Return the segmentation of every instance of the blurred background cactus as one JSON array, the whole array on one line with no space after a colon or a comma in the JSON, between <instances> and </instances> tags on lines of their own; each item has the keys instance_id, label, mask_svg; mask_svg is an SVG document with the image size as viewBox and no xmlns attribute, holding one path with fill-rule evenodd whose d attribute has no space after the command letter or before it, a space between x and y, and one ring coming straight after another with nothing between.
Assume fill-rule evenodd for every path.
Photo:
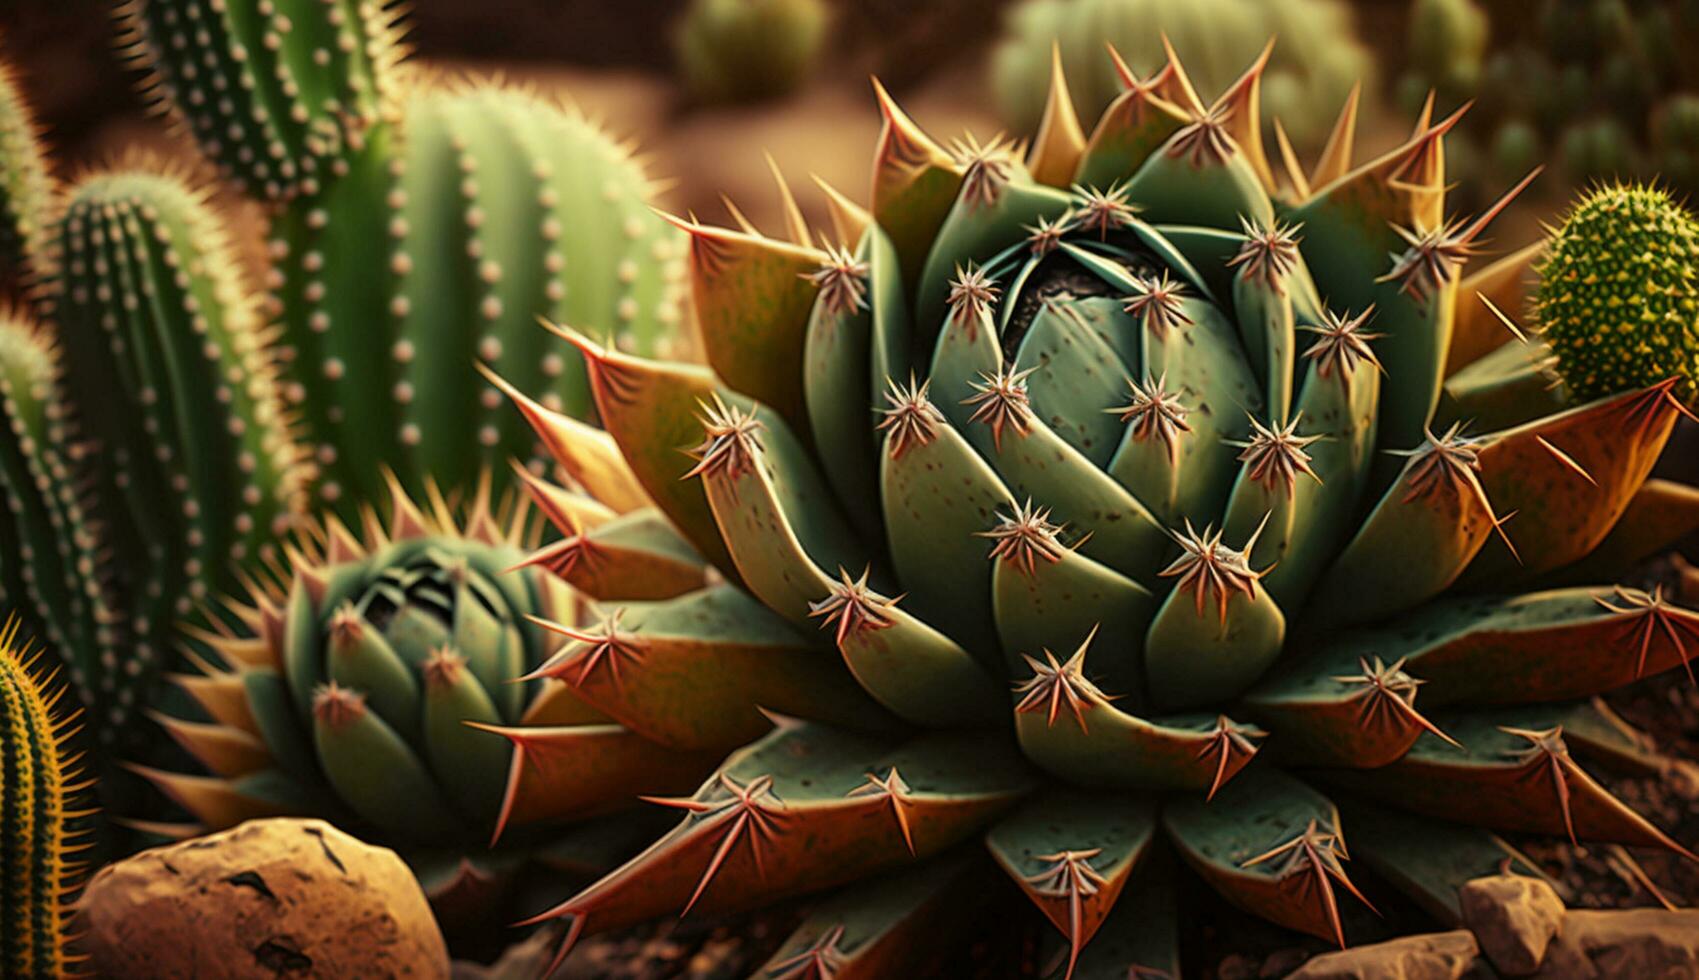
<instances>
[{"instance_id":1,"label":"blurred background cactus","mask_svg":"<svg viewBox=\"0 0 1699 980\"><path fill-rule=\"evenodd\" d=\"M1430 89L1438 92L1442 109L1473 99L1476 104L1450 143L1462 147L1462 166L1451 168L1461 182L1464 203L1478 206L1484 188L1519 172L1531 157L1547 157L1559 171L1558 180L1579 186L1594 178L1658 178L1684 195L1699 187L1694 153L1699 148L1699 76L1684 55L1699 39L1699 9L1685 0L1544 0L1530 4L1484 4L1474 0L1418 0L1409 8L1407 71L1398 82L1398 97L1407 109L1417 107Z\"/></svg>"},{"instance_id":2,"label":"blurred background cactus","mask_svg":"<svg viewBox=\"0 0 1699 980\"><path fill-rule=\"evenodd\" d=\"M76 959L67 947L70 900L80 874L80 866L72 860L76 835L71 826L81 815L70 802L83 787L64 743L76 715L57 709L64 689L56 688L50 671L38 663L38 654L19 633L19 620L10 617L0 629L0 759L4 760L4 780L0 784L0 850L5 857L0 882L0 974L20 980L54 980L74 973Z\"/></svg>"},{"instance_id":3,"label":"blurred background cactus","mask_svg":"<svg viewBox=\"0 0 1699 980\"><path fill-rule=\"evenodd\" d=\"M1024 0L1006 9L1004 35L992 53L991 86L1005 121L1015 132L1030 133L1037 127L1049 86L1052 41L1058 46L1078 114L1095 119L1125 87L1113 63L1103 57L1105 44L1112 45L1142 79L1164 64L1163 35L1175 45L1200 91L1222 91L1273 37L1278 42L1263 87L1264 118L1280 117L1292 139L1308 144L1326 135L1326 118L1359 81L1372 92L1376 62L1358 37L1351 6L1336 0L1205 0L1183 4L1159 0Z\"/></svg>"},{"instance_id":4,"label":"blurred background cactus","mask_svg":"<svg viewBox=\"0 0 1699 980\"><path fill-rule=\"evenodd\" d=\"M674 38L678 71L689 97L705 104L757 101L785 96L799 88L818 65L831 12L824 0L693 0L676 25Z\"/></svg>"}]
</instances>

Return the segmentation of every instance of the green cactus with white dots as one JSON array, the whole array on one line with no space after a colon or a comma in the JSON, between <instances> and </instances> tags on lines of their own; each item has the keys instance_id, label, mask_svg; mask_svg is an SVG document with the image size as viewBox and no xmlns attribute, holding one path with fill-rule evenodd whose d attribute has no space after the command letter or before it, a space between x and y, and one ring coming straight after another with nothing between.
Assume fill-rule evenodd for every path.
<instances>
[{"instance_id":1,"label":"green cactus with white dots","mask_svg":"<svg viewBox=\"0 0 1699 980\"><path fill-rule=\"evenodd\" d=\"M158 81L151 90L184 120L206 154L250 194L273 204L271 308L290 358L285 382L321 474L319 497L345 511L381 492L385 465L417 491L428 477L446 488L467 486L486 468L503 484L508 457L539 461L532 436L500 409L501 398L473 372L476 360L527 378L552 406L581 416L593 410L579 356L537 328L537 317L570 324L633 352L666 353L678 319L680 236L647 209L653 185L629 150L575 110L540 96L484 82L444 82L403 71L395 50L399 31L391 11L376 3L276 5L198 0L175 4L131 2L121 15L130 55ZM218 98L217 79L233 79L232 96Z\"/></svg>"}]
</instances>

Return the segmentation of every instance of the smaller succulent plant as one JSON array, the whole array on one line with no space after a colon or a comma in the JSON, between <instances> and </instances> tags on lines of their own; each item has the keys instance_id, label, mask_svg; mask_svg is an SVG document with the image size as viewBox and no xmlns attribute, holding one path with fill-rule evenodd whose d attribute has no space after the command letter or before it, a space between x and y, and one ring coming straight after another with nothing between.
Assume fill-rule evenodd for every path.
<instances>
[{"instance_id":1,"label":"smaller succulent plant","mask_svg":"<svg viewBox=\"0 0 1699 980\"><path fill-rule=\"evenodd\" d=\"M76 765L64 745L75 715L55 711L63 689L52 691L52 679L36 664L37 654L20 638L18 620L12 617L0 629L0 759L4 766L4 779L0 781L0 961L0 975L19 980L53 980L65 976L71 963L66 947L69 899L79 870L70 860L76 835L69 823L79 816L68 801L80 790Z\"/></svg>"},{"instance_id":2,"label":"smaller succulent plant","mask_svg":"<svg viewBox=\"0 0 1699 980\"><path fill-rule=\"evenodd\" d=\"M832 14L823 0L693 0L675 27L674 41L678 70L692 98L704 104L757 101L785 96L801 86L816 65Z\"/></svg>"},{"instance_id":3,"label":"smaller succulent plant","mask_svg":"<svg viewBox=\"0 0 1699 980\"><path fill-rule=\"evenodd\" d=\"M1532 303L1543 338L1555 355L1557 371L1577 399L1592 399L1679 378L1679 392L1691 400L1699 374L1699 223L1661 187L1614 184L1597 188L1583 195L1550 239L1544 260L1536 267L1540 278Z\"/></svg>"},{"instance_id":4,"label":"smaller succulent plant","mask_svg":"<svg viewBox=\"0 0 1699 980\"><path fill-rule=\"evenodd\" d=\"M609 840L609 826L592 822L577 839L557 828L562 822L605 814L645 793L679 792L694 786L719 755L667 749L607 720L556 678L549 663L551 631L595 643L613 676L631 651L628 632L637 620L581 624L580 597L542 561L527 564L523 548L536 545L534 514L526 506L491 507L484 493L458 511L438 496L421 511L392 479L393 504L387 525L369 514L360 537L331 517L291 557L291 572L253 583L248 603L233 605L240 627L190 631L200 673L172 678L206 716L201 720L156 716L168 733L212 774L208 777L137 766L136 770L190 814L196 824L150 827L175 837L274 815L318 816L397 848L414 866L433 901L445 901L545 842L557 846ZM686 554L672 571L703 577ZM568 549L555 547L552 560L574 565ZM597 562L582 553L581 569Z\"/></svg>"}]
</instances>

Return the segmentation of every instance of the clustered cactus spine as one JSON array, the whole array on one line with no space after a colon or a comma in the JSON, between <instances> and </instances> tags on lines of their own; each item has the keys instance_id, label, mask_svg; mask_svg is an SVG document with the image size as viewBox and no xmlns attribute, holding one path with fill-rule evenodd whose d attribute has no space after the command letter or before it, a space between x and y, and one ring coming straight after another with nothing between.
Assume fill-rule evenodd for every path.
<instances>
[{"instance_id":1,"label":"clustered cactus spine","mask_svg":"<svg viewBox=\"0 0 1699 980\"><path fill-rule=\"evenodd\" d=\"M1615 184L1585 193L1549 240L1545 255L1538 265L1539 282L1533 297L1533 312L1542 336L1555 356L1555 369L1577 398L1589 399L1679 378L1679 395L1691 401L1699 371L1699 229L1693 216L1659 187Z\"/></svg>"},{"instance_id":2,"label":"clustered cactus spine","mask_svg":"<svg viewBox=\"0 0 1699 980\"><path fill-rule=\"evenodd\" d=\"M55 689L19 635L19 621L10 618L0 630L0 759L5 777L0 783L0 848L5 858L0 875L0 966L8 977L54 980L71 974L76 960L67 947L70 900L80 869L70 858L76 848L75 833L68 828L82 813L72 808L72 799L87 785L79 783L75 761L66 755L65 741L76 714L55 712L64 688Z\"/></svg>"},{"instance_id":3,"label":"clustered cactus spine","mask_svg":"<svg viewBox=\"0 0 1699 980\"><path fill-rule=\"evenodd\" d=\"M469 486L489 464L534 454L527 434L499 410L500 398L468 366L480 357L522 376L553 405L581 415L590 409L581 366L570 351L550 350L533 328L538 314L574 323L631 351L673 353L680 317L672 276L678 237L647 209L655 188L629 147L612 140L575 109L526 92L485 84L440 82L402 62L394 7L365 0L310 5L304 12L251 2L135 2L120 10L122 43L134 64L148 72L149 91L187 125L208 157L274 210L269 310L282 330L286 389L319 469L318 496L352 519L359 501L381 499L383 465L419 493L427 476L446 488Z\"/></svg>"}]
</instances>

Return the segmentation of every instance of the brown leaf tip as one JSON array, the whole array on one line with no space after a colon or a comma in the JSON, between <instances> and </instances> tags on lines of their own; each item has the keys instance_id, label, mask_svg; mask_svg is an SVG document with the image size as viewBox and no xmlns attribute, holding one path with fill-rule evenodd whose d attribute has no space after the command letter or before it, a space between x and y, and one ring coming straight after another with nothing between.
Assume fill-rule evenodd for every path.
<instances>
[{"instance_id":1,"label":"brown leaf tip","mask_svg":"<svg viewBox=\"0 0 1699 980\"><path fill-rule=\"evenodd\" d=\"M1593 597L1596 603L1613 614L1632 620L1629 629L1639 648L1635 674L1636 680L1643 675L1653 640L1660 634L1664 637L1688 674L1690 683L1696 682L1687 641L1698 631L1691 613L1666 600L1662 584L1657 584L1650 593L1614 586L1613 591L1617 603L1600 596Z\"/></svg>"},{"instance_id":2,"label":"brown leaf tip","mask_svg":"<svg viewBox=\"0 0 1699 980\"><path fill-rule=\"evenodd\" d=\"M1360 689L1353 697L1363 702L1358 721L1365 728L1388 728L1399 730L1412 725L1456 747L1463 746L1417 711L1415 703L1418 688L1423 682L1403 670L1408 658L1401 658L1389 666L1378 655L1371 658L1359 657L1360 674L1332 677L1335 682Z\"/></svg>"},{"instance_id":3,"label":"brown leaf tip","mask_svg":"<svg viewBox=\"0 0 1699 980\"><path fill-rule=\"evenodd\" d=\"M1222 544L1224 531L1207 528L1200 534L1187 519L1183 531L1170 533L1181 548L1181 554L1158 575L1177 578L1176 589L1182 592L1194 592L1197 615L1202 616L1207 595L1214 592L1218 605L1221 622L1225 625L1228 604L1233 595L1241 593L1254 600L1257 593L1258 583L1268 570L1254 571L1249 564L1249 557L1267 521L1267 516L1241 551Z\"/></svg>"},{"instance_id":4,"label":"brown leaf tip","mask_svg":"<svg viewBox=\"0 0 1699 980\"><path fill-rule=\"evenodd\" d=\"M766 980L833 980L848 961L848 957L839 946L845 934L845 926L838 924L823 932L806 948L792 956L771 965L763 975Z\"/></svg>"},{"instance_id":5,"label":"brown leaf tip","mask_svg":"<svg viewBox=\"0 0 1699 980\"><path fill-rule=\"evenodd\" d=\"M1194 758L1201 761L1215 755L1215 769L1210 787L1206 796L1206 801L1212 800L1221 787L1260 749L1252 740L1266 737L1266 733L1259 728L1239 723L1223 714L1218 716L1214 727L1208 734L1208 740Z\"/></svg>"},{"instance_id":6,"label":"brown leaf tip","mask_svg":"<svg viewBox=\"0 0 1699 980\"><path fill-rule=\"evenodd\" d=\"M1303 416L1300 412L1283 425L1269 425L1250 415L1251 438L1245 441L1229 440L1228 444L1240 447L1241 451L1237 458L1246 464L1247 477L1271 492L1282 485L1288 498L1295 492L1297 476L1301 473L1321 484L1321 480L1310 465L1312 460L1306 448L1322 439L1320 435L1301 436L1296 433Z\"/></svg>"},{"instance_id":7,"label":"brown leaf tip","mask_svg":"<svg viewBox=\"0 0 1699 980\"><path fill-rule=\"evenodd\" d=\"M1379 370L1381 365L1368 342L1383 338L1384 334L1367 332L1364 328L1374 314L1375 308L1372 304L1356 315L1340 315L1329 309L1323 311L1324 324L1317 326L1307 326L1303 328L1317 336L1303 356L1315 362L1318 376L1323 378L1336 377L1347 383L1355 368L1362 363L1371 363Z\"/></svg>"},{"instance_id":8,"label":"brown leaf tip","mask_svg":"<svg viewBox=\"0 0 1699 980\"><path fill-rule=\"evenodd\" d=\"M635 631L623 629L621 624L626 611L621 607L604 616L596 625L589 627L549 625L550 630L566 637L578 646L564 649L525 680L536 677L549 677L566 681L576 687L583 686L598 669L605 666L610 679L617 688L623 684L622 663L641 664L645 657L643 640Z\"/></svg>"},{"instance_id":9,"label":"brown leaf tip","mask_svg":"<svg viewBox=\"0 0 1699 980\"><path fill-rule=\"evenodd\" d=\"M1238 149L1227 127L1235 107L1229 103L1219 103L1206 111L1193 114L1190 121L1172 136L1169 152L1170 156L1183 157L1193 166L1225 163Z\"/></svg>"},{"instance_id":10,"label":"brown leaf tip","mask_svg":"<svg viewBox=\"0 0 1699 980\"><path fill-rule=\"evenodd\" d=\"M315 688L312 706L314 718L332 729L339 729L360 719L366 713L366 696L359 691L341 686L336 681L329 681Z\"/></svg>"},{"instance_id":11,"label":"brown leaf tip","mask_svg":"<svg viewBox=\"0 0 1699 980\"><path fill-rule=\"evenodd\" d=\"M957 264L946 300L950 308L950 320L952 324L960 325L971 321L988 312L1001 296L995 280L982 268L970 263L965 267Z\"/></svg>"},{"instance_id":12,"label":"brown leaf tip","mask_svg":"<svg viewBox=\"0 0 1699 980\"><path fill-rule=\"evenodd\" d=\"M1132 423L1132 437L1139 442L1154 438L1163 442L1171 466L1177 463L1180 433L1193 431L1187 421L1190 412L1182 403L1178 392L1169 392L1166 388L1166 371L1154 380L1147 374L1143 385L1130 378L1126 379L1130 394L1129 404L1108 409L1104 412L1118 415L1122 422Z\"/></svg>"},{"instance_id":13,"label":"brown leaf tip","mask_svg":"<svg viewBox=\"0 0 1699 980\"><path fill-rule=\"evenodd\" d=\"M1301 237L1297 234L1303 227L1301 223L1289 224L1274 220L1265 226L1241 215L1240 222L1245 239L1233 258L1227 262L1229 268L1239 268L1239 274L1246 280L1260 280L1278 295L1284 295L1284 279L1295 269L1299 260Z\"/></svg>"},{"instance_id":14,"label":"brown leaf tip","mask_svg":"<svg viewBox=\"0 0 1699 980\"><path fill-rule=\"evenodd\" d=\"M1168 332L1194 322L1184 310L1184 301L1190 294L1183 282L1172 278L1168 269L1163 268L1160 277L1142 276L1136 280L1137 292L1123 299L1123 310L1139 318L1141 326L1159 339L1166 339Z\"/></svg>"},{"instance_id":15,"label":"brown leaf tip","mask_svg":"<svg viewBox=\"0 0 1699 980\"><path fill-rule=\"evenodd\" d=\"M869 264L859 260L847 249L835 246L828 246L825 258L816 272L800 274L803 278L819 287L819 301L827 314L835 317L854 313L866 308L869 272Z\"/></svg>"},{"instance_id":16,"label":"brown leaf tip","mask_svg":"<svg viewBox=\"0 0 1699 980\"><path fill-rule=\"evenodd\" d=\"M998 513L998 525L988 531L976 532L978 536L990 539L994 542L988 556L993 561L1001 559L1010 563L1030 577L1036 575L1037 563L1041 559L1049 563L1059 562L1066 550L1059 537L1065 526L1050 521L1051 509L1036 507L1029 497L1025 502L1016 504L1012 514Z\"/></svg>"},{"instance_id":17,"label":"brown leaf tip","mask_svg":"<svg viewBox=\"0 0 1699 980\"><path fill-rule=\"evenodd\" d=\"M773 778L769 775L758 776L744 785L722 770L706 792L726 794L713 799L643 797L648 802L686 811L694 829L711 830L723 827L725 830L694 892L681 913L686 915L700 898L740 840L746 840L758 872L764 874L764 850L779 834L785 814L784 804L773 791Z\"/></svg>"},{"instance_id":18,"label":"brown leaf tip","mask_svg":"<svg viewBox=\"0 0 1699 980\"><path fill-rule=\"evenodd\" d=\"M1079 185L1073 186L1072 226L1095 232L1100 240L1106 239L1109 233L1131 225L1139 209L1130 201L1128 189L1122 184L1116 184L1105 190Z\"/></svg>"},{"instance_id":19,"label":"brown leaf tip","mask_svg":"<svg viewBox=\"0 0 1699 980\"><path fill-rule=\"evenodd\" d=\"M333 612L328 625L330 647L333 652L347 651L363 637L366 624L364 619L352 602L345 601Z\"/></svg>"},{"instance_id":20,"label":"brown leaf tip","mask_svg":"<svg viewBox=\"0 0 1699 980\"><path fill-rule=\"evenodd\" d=\"M1462 435L1462 422L1454 423L1442 436L1437 436L1430 430L1425 431L1424 444L1416 449L1407 451L1393 450L1389 452L1410 457L1405 503L1425 495L1443 485L1458 493L1470 492L1470 471L1480 472L1479 451L1473 442Z\"/></svg>"},{"instance_id":21,"label":"brown leaf tip","mask_svg":"<svg viewBox=\"0 0 1699 980\"><path fill-rule=\"evenodd\" d=\"M885 395L888 407L880 409L883 418L876 428L888 433L888 448L892 459L899 458L909 448L927 445L937 437L938 426L945 423L945 416L928 398L930 380L918 383L912 373L906 387L887 377L888 390Z\"/></svg>"},{"instance_id":22,"label":"brown leaf tip","mask_svg":"<svg viewBox=\"0 0 1699 980\"><path fill-rule=\"evenodd\" d=\"M1073 654L1064 662L1059 662L1053 652L1046 648L1042 651L1043 661L1022 653L1022 658L1033 672L1032 676L1015 684L1014 691L1022 697L1015 707L1016 714L1046 711L1048 724L1053 727L1063 705L1068 708L1082 732L1089 732L1083 712L1096 701L1111 700L1084 675L1086 653L1097 632L1095 625Z\"/></svg>"},{"instance_id":23,"label":"brown leaf tip","mask_svg":"<svg viewBox=\"0 0 1699 980\"><path fill-rule=\"evenodd\" d=\"M1283 881L1301 874L1313 874L1313 893L1322 905L1341 948L1346 944L1333 887L1334 883L1341 885L1367 907L1374 908L1350 880L1341 862L1350 858L1338 829L1322 829L1318 820L1312 818L1304 829L1291 839L1241 864L1242 869L1276 861L1273 869L1276 878Z\"/></svg>"},{"instance_id":24,"label":"brown leaf tip","mask_svg":"<svg viewBox=\"0 0 1699 980\"><path fill-rule=\"evenodd\" d=\"M1016 371L1012 365L1005 365L992 374L979 373L979 381L969 383L976 393L963 400L961 404L974 407L969 422L982 422L991 428L994 445L1000 452L1002 436L1006 428L1012 428L1023 437L1030 429L1032 417L1026 380L1037 368Z\"/></svg>"},{"instance_id":25,"label":"brown leaf tip","mask_svg":"<svg viewBox=\"0 0 1699 980\"><path fill-rule=\"evenodd\" d=\"M896 621L891 613L900 598L885 598L868 586L869 571L865 569L859 578L854 578L840 566L840 581L830 583L828 597L809 604L809 616L822 619L821 628L835 628L835 641L841 646L848 635L858 632L883 630L894 626Z\"/></svg>"},{"instance_id":26,"label":"brown leaf tip","mask_svg":"<svg viewBox=\"0 0 1699 980\"><path fill-rule=\"evenodd\" d=\"M894 816L911 855L916 854L908 808L911 804L911 788L902 777L895 766L891 766L883 779L872 772L866 773L866 783L849 791L847 797L884 797L889 800Z\"/></svg>"},{"instance_id":27,"label":"brown leaf tip","mask_svg":"<svg viewBox=\"0 0 1699 980\"><path fill-rule=\"evenodd\" d=\"M702 410L698 417L705 431L705 440L688 452L699 462L683 476L687 478L703 475L734 479L754 469L755 459L760 447L755 434L764 426L752 411L747 413L735 405L728 405L716 391L709 402L698 402Z\"/></svg>"},{"instance_id":28,"label":"brown leaf tip","mask_svg":"<svg viewBox=\"0 0 1699 980\"><path fill-rule=\"evenodd\" d=\"M444 689L450 687L456 683L465 669L468 660L463 656L446 645L433 648L420 666L427 688Z\"/></svg>"},{"instance_id":29,"label":"brown leaf tip","mask_svg":"<svg viewBox=\"0 0 1699 980\"><path fill-rule=\"evenodd\" d=\"M966 134L951 145L950 152L963 173L960 195L970 210L995 205L1012 180L1015 170L1015 148L1013 143L1000 135L981 145L973 135Z\"/></svg>"}]
</instances>

